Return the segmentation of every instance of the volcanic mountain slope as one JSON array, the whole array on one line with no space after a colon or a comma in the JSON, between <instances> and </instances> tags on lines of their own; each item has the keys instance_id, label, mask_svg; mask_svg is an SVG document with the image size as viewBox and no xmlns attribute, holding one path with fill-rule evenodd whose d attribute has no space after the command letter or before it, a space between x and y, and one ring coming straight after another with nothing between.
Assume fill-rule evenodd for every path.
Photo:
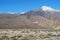
<instances>
[{"instance_id":1,"label":"volcanic mountain slope","mask_svg":"<svg viewBox=\"0 0 60 40\"><path fill-rule=\"evenodd\" d=\"M60 11L58 10L56 10L46 6L43 6L41 9L37 10L33 10L26 13L24 14L29 16L33 16L37 15L38 17L38 15L44 17L45 18L57 20L60 20Z\"/></svg>"},{"instance_id":2,"label":"volcanic mountain slope","mask_svg":"<svg viewBox=\"0 0 60 40\"><path fill-rule=\"evenodd\" d=\"M13 28L12 29L14 28L19 29L17 28L21 29L19 28L23 29L25 28L29 29L27 28L31 29L34 28L34 29L38 28L39 29L56 29L54 28L58 29L60 26L60 22L59 24L60 20L60 11L58 10L56 10L52 8L45 6L44 6L40 9L34 10L27 12L23 14L0 14L0 28L3 29L1 28L6 29L8 28L9 29Z\"/></svg>"}]
</instances>

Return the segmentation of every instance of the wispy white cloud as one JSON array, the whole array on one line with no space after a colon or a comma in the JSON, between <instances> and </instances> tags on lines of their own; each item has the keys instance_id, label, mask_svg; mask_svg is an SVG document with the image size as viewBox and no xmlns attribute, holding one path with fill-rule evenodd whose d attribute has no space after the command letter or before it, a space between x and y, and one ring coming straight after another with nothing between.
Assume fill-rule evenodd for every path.
<instances>
[{"instance_id":1,"label":"wispy white cloud","mask_svg":"<svg viewBox=\"0 0 60 40\"><path fill-rule=\"evenodd\" d=\"M10 14L16 14L13 12L7 12Z\"/></svg>"}]
</instances>

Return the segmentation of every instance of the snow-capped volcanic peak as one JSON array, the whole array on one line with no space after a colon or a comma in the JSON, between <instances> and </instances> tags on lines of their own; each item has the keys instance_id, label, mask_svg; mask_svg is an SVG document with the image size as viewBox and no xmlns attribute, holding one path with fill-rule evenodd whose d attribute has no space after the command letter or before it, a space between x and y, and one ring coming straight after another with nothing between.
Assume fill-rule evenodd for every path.
<instances>
[{"instance_id":1,"label":"snow-capped volcanic peak","mask_svg":"<svg viewBox=\"0 0 60 40\"><path fill-rule=\"evenodd\" d=\"M46 10L51 11L56 10L52 8L47 6L44 6L41 8L44 12Z\"/></svg>"},{"instance_id":2,"label":"snow-capped volcanic peak","mask_svg":"<svg viewBox=\"0 0 60 40\"><path fill-rule=\"evenodd\" d=\"M57 10L52 8L48 6L44 6L40 9L42 9L42 11L56 11L60 12L60 10Z\"/></svg>"}]
</instances>

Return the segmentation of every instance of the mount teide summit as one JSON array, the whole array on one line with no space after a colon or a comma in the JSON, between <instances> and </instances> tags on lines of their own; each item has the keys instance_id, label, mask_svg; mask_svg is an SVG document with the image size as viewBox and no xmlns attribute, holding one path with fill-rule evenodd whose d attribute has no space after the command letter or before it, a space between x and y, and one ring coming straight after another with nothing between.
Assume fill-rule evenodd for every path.
<instances>
[{"instance_id":1,"label":"mount teide summit","mask_svg":"<svg viewBox=\"0 0 60 40\"><path fill-rule=\"evenodd\" d=\"M50 7L44 6L40 9L34 10L32 10L23 14L22 13L20 14L0 14L0 28L3 29L25 29L23 28L32 29L60 29L60 10L56 10Z\"/></svg>"},{"instance_id":2,"label":"mount teide summit","mask_svg":"<svg viewBox=\"0 0 60 40\"><path fill-rule=\"evenodd\" d=\"M44 17L49 19L60 20L60 10L57 10L50 7L44 6L40 9L38 10L33 10L26 13L25 14L29 16L38 16L36 15Z\"/></svg>"}]
</instances>

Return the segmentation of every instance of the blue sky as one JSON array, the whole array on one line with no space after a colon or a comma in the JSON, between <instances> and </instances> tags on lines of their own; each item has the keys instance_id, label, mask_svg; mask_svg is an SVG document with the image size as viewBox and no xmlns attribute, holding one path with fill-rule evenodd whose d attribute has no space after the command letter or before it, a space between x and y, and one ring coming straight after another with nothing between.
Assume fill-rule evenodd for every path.
<instances>
[{"instance_id":1,"label":"blue sky","mask_svg":"<svg viewBox=\"0 0 60 40\"><path fill-rule=\"evenodd\" d=\"M60 10L60 0L0 0L0 12L24 12L37 9L41 8L43 6L49 6L55 9L56 9Z\"/></svg>"}]
</instances>

